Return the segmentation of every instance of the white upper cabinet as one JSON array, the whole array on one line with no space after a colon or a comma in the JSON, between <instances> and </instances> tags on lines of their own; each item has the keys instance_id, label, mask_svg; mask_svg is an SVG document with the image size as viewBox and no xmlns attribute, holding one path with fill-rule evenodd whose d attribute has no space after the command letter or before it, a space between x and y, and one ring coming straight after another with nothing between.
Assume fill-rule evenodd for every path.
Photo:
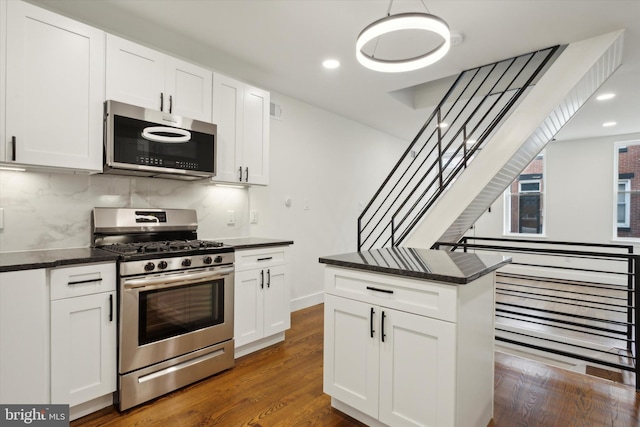
<instances>
[{"instance_id":1,"label":"white upper cabinet","mask_svg":"<svg viewBox=\"0 0 640 427\"><path fill-rule=\"evenodd\" d=\"M173 114L208 122L212 122L212 87L213 73L206 69L121 38L107 34L107 45L106 98L146 108L163 111Z\"/></svg>"},{"instance_id":2,"label":"white upper cabinet","mask_svg":"<svg viewBox=\"0 0 640 427\"><path fill-rule=\"evenodd\" d=\"M6 55L5 60L6 86L5 124L1 144L0 161L39 166L98 172L102 170L102 127L104 92L104 32L75 21L21 1L8 1L6 5Z\"/></svg>"},{"instance_id":3,"label":"white upper cabinet","mask_svg":"<svg viewBox=\"0 0 640 427\"><path fill-rule=\"evenodd\" d=\"M234 183L241 183L267 185L269 174L269 118L270 96L269 92L248 85L223 75L215 73L214 78L213 101L213 121L218 125L217 166L215 181Z\"/></svg>"}]
</instances>

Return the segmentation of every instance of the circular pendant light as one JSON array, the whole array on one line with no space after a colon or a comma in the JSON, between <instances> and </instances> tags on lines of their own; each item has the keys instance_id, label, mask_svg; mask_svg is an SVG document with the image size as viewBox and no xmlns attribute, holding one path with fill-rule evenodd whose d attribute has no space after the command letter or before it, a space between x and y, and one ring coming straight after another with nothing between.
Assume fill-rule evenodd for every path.
<instances>
[{"instance_id":1,"label":"circular pendant light","mask_svg":"<svg viewBox=\"0 0 640 427\"><path fill-rule=\"evenodd\" d=\"M369 25L359 34L356 44L356 57L363 66L376 71L385 72L403 72L416 70L432 64L436 62L446 55L451 45L451 35L450 30L446 22L434 15L423 13L403 13L385 17ZM376 38L392 32L403 30L420 30L432 32L442 37L443 41L434 49L424 54L415 57L404 59L380 59L366 53L362 49L367 43Z\"/></svg>"}]
</instances>

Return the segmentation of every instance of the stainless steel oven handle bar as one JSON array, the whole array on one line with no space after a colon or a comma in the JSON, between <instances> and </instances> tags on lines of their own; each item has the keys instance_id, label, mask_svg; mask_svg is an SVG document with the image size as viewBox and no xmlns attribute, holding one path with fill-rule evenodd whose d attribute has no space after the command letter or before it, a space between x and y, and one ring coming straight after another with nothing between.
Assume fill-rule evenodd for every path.
<instances>
[{"instance_id":1,"label":"stainless steel oven handle bar","mask_svg":"<svg viewBox=\"0 0 640 427\"><path fill-rule=\"evenodd\" d=\"M208 280L214 280L217 278L233 273L235 268L231 267L226 267L224 268L218 268L202 272L190 273L183 274L177 273L151 277L128 279L123 280L124 289L149 288L147 289L173 286L180 281L180 286Z\"/></svg>"}]
</instances>

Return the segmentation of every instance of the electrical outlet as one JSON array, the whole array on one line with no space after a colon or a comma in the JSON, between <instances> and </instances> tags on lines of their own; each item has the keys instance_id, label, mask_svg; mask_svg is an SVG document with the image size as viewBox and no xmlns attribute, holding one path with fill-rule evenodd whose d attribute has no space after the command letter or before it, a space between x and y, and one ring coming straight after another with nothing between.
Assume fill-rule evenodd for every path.
<instances>
[{"instance_id":1,"label":"electrical outlet","mask_svg":"<svg viewBox=\"0 0 640 427\"><path fill-rule=\"evenodd\" d=\"M0 230L4 228L4 208L0 208Z\"/></svg>"},{"instance_id":2,"label":"electrical outlet","mask_svg":"<svg viewBox=\"0 0 640 427\"><path fill-rule=\"evenodd\" d=\"M251 210L250 213L250 222L251 224L255 224L258 223L258 212L255 210Z\"/></svg>"},{"instance_id":3,"label":"electrical outlet","mask_svg":"<svg viewBox=\"0 0 640 427\"><path fill-rule=\"evenodd\" d=\"M228 210L227 213L227 224L230 225L234 225L235 223L235 211L233 210Z\"/></svg>"},{"instance_id":4,"label":"electrical outlet","mask_svg":"<svg viewBox=\"0 0 640 427\"><path fill-rule=\"evenodd\" d=\"M305 199L304 202L304 210L310 210L310 201L307 199Z\"/></svg>"}]
</instances>

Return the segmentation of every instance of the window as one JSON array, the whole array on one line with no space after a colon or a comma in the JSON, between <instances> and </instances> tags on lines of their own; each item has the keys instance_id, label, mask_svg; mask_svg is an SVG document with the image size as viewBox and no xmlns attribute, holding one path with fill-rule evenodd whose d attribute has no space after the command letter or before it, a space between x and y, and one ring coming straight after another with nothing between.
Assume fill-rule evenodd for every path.
<instances>
[{"instance_id":1,"label":"window","mask_svg":"<svg viewBox=\"0 0 640 427\"><path fill-rule=\"evenodd\" d=\"M543 234L544 202L544 182L543 178L544 174L544 155L541 154L529 164L516 180L510 186L505 193L505 232L508 234L534 234L538 235Z\"/></svg>"},{"instance_id":2,"label":"window","mask_svg":"<svg viewBox=\"0 0 640 427\"><path fill-rule=\"evenodd\" d=\"M630 180L626 179L627 180L619 180L618 183L617 206L617 228L630 228Z\"/></svg>"},{"instance_id":3,"label":"window","mask_svg":"<svg viewBox=\"0 0 640 427\"><path fill-rule=\"evenodd\" d=\"M614 198L615 202L614 211L615 224L614 222L615 237L622 238L640 238L640 141L635 141L616 146L617 176L617 181L614 186L615 192Z\"/></svg>"}]
</instances>

